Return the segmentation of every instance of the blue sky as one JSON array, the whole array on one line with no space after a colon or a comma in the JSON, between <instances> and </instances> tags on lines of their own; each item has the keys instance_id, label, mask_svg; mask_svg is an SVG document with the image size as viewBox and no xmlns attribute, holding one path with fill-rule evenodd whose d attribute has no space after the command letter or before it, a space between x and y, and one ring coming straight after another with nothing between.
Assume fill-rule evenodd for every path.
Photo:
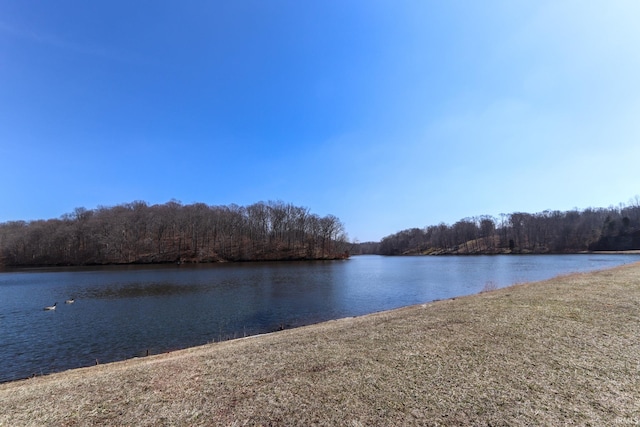
<instances>
[{"instance_id":1,"label":"blue sky","mask_svg":"<svg viewBox=\"0 0 640 427\"><path fill-rule=\"evenodd\" d=\"M169 202L248 205L258 201L279 200L305 207L320 215L333 214L342 220L351 240L376 240L403 229L452 222L475 215L611 206L640 194L640 32L637 28L640 6L637 1L374 1L68 1L0 0L0 221L57 218L77 207L93 208L143 200L151 204Z\"/></svg>"}]
</instances>

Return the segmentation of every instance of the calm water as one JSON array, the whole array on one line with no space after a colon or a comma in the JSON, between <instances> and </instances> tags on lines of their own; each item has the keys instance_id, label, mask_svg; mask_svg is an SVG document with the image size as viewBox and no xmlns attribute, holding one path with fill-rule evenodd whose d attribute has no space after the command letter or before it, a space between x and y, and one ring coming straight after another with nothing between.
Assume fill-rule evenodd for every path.
<instances>
[{"instance_id":1,"label":"calm water","mask_svg":"<svg viewBox=\"0 0 640 427\"><path fill-rule=\"evenodd\" d=\"M501 287L515 283L549 278L559 274L605 268L640 260L640 255L581 255L529 256L405 257L359 256L346 261L278 263L253 263L189 266L120 267L20 270L0 273L0 382L68 369L145 355L147 350L152 354L211 342L313 323L479 292L489 282ZM58 302L57 311L44 311L43 307ZM76 303L67 305L64 300L75 297Z\"/></svg>"}]
</instances>

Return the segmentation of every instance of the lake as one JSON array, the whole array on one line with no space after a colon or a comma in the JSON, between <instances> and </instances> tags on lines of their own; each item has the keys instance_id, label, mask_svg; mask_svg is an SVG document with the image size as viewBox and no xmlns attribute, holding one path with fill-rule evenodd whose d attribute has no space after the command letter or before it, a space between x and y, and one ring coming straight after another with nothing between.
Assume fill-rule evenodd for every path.
<instances>
[{"instance_id":1,"label":"lake","mask_svg":"<svg viewBox=\"0 0 640 427\"><path fill-rule=\"evenodd\" d=\"M406 257L358 256L343 261L287 262L190 265L124 266L8 270L0 273L0 382L90 365L169 351L192 346L389 309L480 292L485 286L502 287L516 283L546 279L562 274L607 268L640 260L640 255L585 255L416 256ZM44 311L43 307L58 302L56 311ZM65 304L65 299L75 298L74 304Z\"/></svg>"}]
</instances>

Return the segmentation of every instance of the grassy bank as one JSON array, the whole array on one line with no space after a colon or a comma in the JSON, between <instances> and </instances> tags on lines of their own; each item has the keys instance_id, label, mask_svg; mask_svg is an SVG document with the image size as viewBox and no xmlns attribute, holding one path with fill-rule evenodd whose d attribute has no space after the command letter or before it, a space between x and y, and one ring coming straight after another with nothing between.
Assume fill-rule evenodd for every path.
<instances>
[{"instance_id":1,"label":"grassy bank","mask_svg":"<svg viewBox=\"0 0 640 427\"><path fill-rule=\"evenodd\" d=\"M434 303L205 346L0 385L0 425L353 425L637 425L640 421L640 263L594 273L573 275Z\"/></svg>"}]
</instances>

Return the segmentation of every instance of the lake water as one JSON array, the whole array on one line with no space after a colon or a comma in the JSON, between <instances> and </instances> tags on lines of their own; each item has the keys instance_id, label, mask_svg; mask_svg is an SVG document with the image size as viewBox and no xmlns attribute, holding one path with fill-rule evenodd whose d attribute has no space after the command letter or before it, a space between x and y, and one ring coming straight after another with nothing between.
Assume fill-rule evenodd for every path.
<instances>
[{"instance_id":1,"label":"lake water","mask_svg":"<svg viewBox=\"0 0 640 427\"><path fill-rule=\"evenodd\" d=\"M499 287L521 282L545 279L562 274L606 268L640 260L640 255L590 255L400 257L358 256L346 261L253 263L182 266L145 266L39 269L7 271L0 273L0 382L117 360L169 351L221 340L274 331L281 327L288 328L479 292L488 284ZM55 302L59 303L55 311L42 310ZM74 304L63 303L70 298L76 299Z\"/></svg>"}]
</instances>

